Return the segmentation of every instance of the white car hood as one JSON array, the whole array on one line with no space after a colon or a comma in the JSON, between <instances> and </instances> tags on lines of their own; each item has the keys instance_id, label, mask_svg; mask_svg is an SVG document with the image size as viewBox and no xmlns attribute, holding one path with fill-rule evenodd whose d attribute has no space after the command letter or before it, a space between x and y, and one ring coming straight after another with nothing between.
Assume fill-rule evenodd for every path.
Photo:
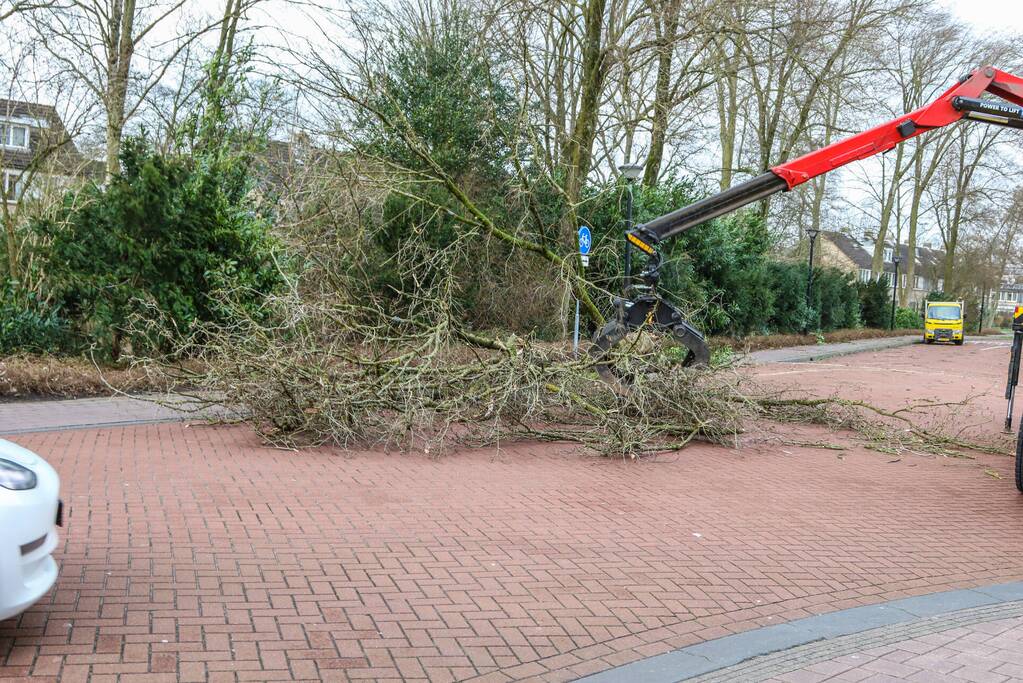
<instances>
[{"instance_id":1,"label":"white car hood","mask_svg":"<svg viewBox=\"0 0 1023 683\"><path fill-rule=\"evenodd\" d=\"M24 448L6 440L0 439L0 458L8 460L29 468L38 464L41 460L36 454Z\"/></svg>"}]
</instances>

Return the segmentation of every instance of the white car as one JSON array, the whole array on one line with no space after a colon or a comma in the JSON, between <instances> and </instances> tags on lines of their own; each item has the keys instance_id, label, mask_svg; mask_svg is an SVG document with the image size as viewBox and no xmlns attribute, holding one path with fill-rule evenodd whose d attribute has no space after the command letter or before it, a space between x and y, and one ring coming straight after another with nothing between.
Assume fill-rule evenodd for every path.
<instances>
[{"instance_id":1,"label":"white car","mask_svg":"<svg viewBox=\"0 0 1023 683\"><path fill-rule=\"evenodd\" d=\"M54 469L36 454L13 443L0 439L0 620L17 615L39 600L51 588L57 577L58 569L52 553L59 541L55 527L62 524L63 507L59 497L59 479Z\"/></svg>"}]
</instances>

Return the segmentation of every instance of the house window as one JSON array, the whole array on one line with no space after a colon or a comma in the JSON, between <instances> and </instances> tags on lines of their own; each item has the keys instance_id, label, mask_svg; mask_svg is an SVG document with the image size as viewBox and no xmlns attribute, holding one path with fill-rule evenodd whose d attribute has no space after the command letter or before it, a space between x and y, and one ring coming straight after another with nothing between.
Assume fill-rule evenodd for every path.
<instances>
[{"instance_id":1,"label":"house window","mask_svg":"<svg viewBox=\"0 0 1023 683\"><path fill-rule=\"evenodd\" d=\"M12 171L5 171L3 174L3 188L4 196L8 202L12 202L17 201L21 196L23 184L20 172Z\"/></svg>"},{"instance_id":2,"label":"house window","mask_svg":"<svg viewBox=\"0 0 1023 683\"><path fill-rule=\"evenodd\" d=\"M27 126L7 123L0 123L0 144L7 147L20 148L29 148L29 130Z\"/></svg>"},{"instance_id":3,"label":"house window","mask_svg":"<svg viewBox=\"0 0 1023 683\"><path fill-rule=\"evenodd\" d=\"M893 257L893 250L890 248L884 248L883 260L886 262L891 262Z\"/></svg>"},{"instance_id":4,"label":"house window","mask_svg":"<svg viewBox=\"0 0 1023 683\"><path fill-rule=\"evenodd\" d=\"M866 283L870 282L871 278L871 269L859 269L859 281Z\"/></svg>"},{"instance_id":5,"label":"house window","mask_svg":"<svg viewBox=\"0 0 1023 683\"><path fill-rule=\"evenodd\" d=\"M923 290L925 287L924 279L918 275L914 277L914 289Z\"/></svg>"}]
</instances>

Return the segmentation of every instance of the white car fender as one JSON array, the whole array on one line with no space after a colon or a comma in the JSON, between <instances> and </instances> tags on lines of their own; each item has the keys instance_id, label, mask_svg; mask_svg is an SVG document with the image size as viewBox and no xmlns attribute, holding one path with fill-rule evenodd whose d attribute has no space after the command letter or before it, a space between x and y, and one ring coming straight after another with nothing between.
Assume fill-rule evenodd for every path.
<instances>
[{"instance_id":1,"label":"white car fender","mask_svg":"<svg viewBox=\"0 0 1023 683\"><path fill-rule=\"evenodd\" d=\"M35 486L26 490L11 490L0 485L0 620L19 614L46 594L57 579L57 566L51 555L58 543L56 524L60 510L59 492L60 482L56 471L38 455L13 443L0 439L0 458L28 469L35 475Z\"/></svg>"}]
</instances>

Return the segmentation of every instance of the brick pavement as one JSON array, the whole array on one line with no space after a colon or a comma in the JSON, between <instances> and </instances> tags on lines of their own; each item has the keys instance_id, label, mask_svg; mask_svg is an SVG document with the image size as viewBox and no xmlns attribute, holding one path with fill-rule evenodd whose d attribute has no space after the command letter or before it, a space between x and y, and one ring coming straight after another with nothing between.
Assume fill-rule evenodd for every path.
<instances>
[{"instance_id":1,"label":"brick pavement","mask_svg":"<svg viewBox=\"0 0 1023 683\"><path fill-rule=\"evenodd\" d=\"M920 459L893 463L875 453L849 452L839 461L832 452L794 447L737 451L701 445L660 461L625 463L587 459L562 448L525 445L442 457L323 450L297 453L262 447L245 427L160 425L22 435L13 439L45 455L60 471L71 513L59 559L63 573L51 598L0 629L0 675L100 681L223 681L293 679L568 679L731 632L888 598L1023 577L1023 502L1009 481L984 475L985 466L1008 472L1009 460L992 456L979 462Z\"/></svg>"}]
</instances>

